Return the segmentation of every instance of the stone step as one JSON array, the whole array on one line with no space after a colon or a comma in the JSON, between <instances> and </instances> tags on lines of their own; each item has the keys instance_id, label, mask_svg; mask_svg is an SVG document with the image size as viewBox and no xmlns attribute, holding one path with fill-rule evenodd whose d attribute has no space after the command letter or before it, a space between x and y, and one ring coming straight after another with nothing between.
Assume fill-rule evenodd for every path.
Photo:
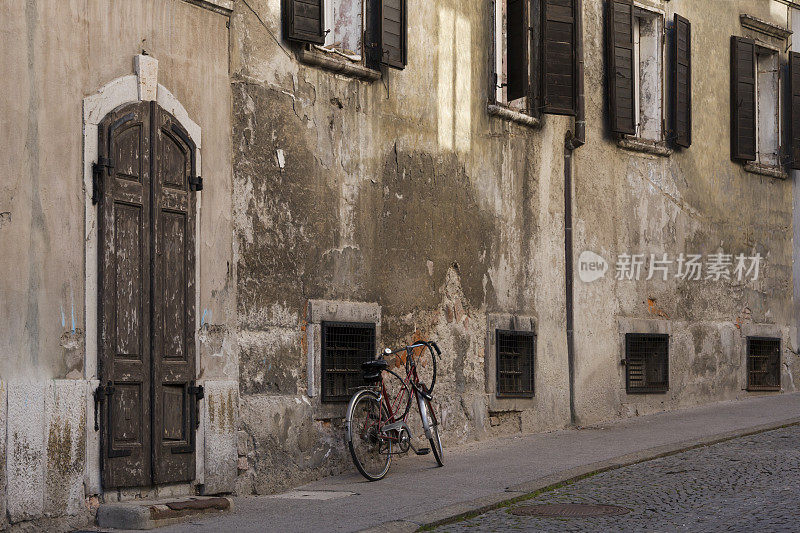
<instances>
[{"instance_id":1,"label":"stone step","mask_svg":"<svg viewBox=\"0 0 800 533\"><path fill-rule=\"evenodd\" d=\"M99 508L97 514L97 525L101 528L109 528L133 530L148 530L189 520L202 515L217 514L229 512L233 509L233 503L231 498L223 497L186 497L168 500L152 501L138 501L102 504Z\"/></svg>"}]
</instances>

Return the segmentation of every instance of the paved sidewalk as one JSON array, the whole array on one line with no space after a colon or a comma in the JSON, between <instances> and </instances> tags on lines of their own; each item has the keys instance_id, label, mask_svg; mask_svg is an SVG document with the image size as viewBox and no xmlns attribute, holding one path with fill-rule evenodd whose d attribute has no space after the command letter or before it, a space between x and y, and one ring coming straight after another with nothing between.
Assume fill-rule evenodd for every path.
<instances>
[{"instance_id":1,"label":"paved sidewalk","mask_svg":"<svg viewBox=\"0 0 800 533\"><path fill-rule=\"evenodd\" d=\"M433 456L409 457L394 462L388 476L380 482L368 483L356 473L327 478L307 485L297 490L321 492L311 495L314 499L299 499L297 492L271 497L235 498L235 511L227 516L199 520L158 530L166 532L205 532L234 531L238 533L269 531L354 531L379 526L382 531L409 531L470 510L491 505L582 474L633 463L677 451L787 424L800 423L800 394L784 394L740 401L723 403L603 424L596 427L498 439L449 448L445 442L445 467L436 469Z\"/></svg>"}]
</instances>

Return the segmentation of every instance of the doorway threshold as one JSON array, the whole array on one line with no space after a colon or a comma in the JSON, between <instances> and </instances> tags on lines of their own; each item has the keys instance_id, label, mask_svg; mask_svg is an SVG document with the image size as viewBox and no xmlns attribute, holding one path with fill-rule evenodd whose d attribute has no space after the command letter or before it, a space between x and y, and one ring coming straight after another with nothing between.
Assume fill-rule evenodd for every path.
<instances>
[{"instance_id":1,"label":"doorway threshold","mask_svg":"<svg viewBox=\"0 0 800 533\"><path fill-rule=\"evenodd\" d=\"M99 508L97 514L97 525L101 528L109 528L133 530L148 530L187 521L198 517L229 512L233 509L232 499L227 497L188 497L165 500L112 503L102 504Z\"/></svg>"}]
</instances>

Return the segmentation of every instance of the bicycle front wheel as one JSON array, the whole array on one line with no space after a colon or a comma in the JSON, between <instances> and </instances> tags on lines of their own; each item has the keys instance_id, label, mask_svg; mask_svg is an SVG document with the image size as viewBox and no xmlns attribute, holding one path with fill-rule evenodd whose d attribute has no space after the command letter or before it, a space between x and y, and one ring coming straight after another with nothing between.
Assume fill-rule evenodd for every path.
<instances>
[{"instance_id":1,"label":"bicycle front wheel","mask_svg":"<svg viewBox=\"0 0 800 533\"><path fill-rule=\"evenodd\" d=\"M392 448L392 442L388 437L381 434L381 426L386 423L388 419L385 408L381 405L375 392L368 390L358 392L351 400L347 412L346 422L348 446L355 465L361 474L370 481L376 481L382 479L388 471L391 462Z\"/></svg>"},{"instance_id":2,"label":"bicycle front wheel","mask_svg":"<svg viewBox=\"0 0 800 533\"><path fill-rule=\"evenodd\" d=\"M429 400L425 399L427 410L429 424L431 432L431 438L429 438L430 445L437 463L439 467L443 466L443 451L441 441L439 434L439 424L438 419Z\"/></svg>"}]
</instances>

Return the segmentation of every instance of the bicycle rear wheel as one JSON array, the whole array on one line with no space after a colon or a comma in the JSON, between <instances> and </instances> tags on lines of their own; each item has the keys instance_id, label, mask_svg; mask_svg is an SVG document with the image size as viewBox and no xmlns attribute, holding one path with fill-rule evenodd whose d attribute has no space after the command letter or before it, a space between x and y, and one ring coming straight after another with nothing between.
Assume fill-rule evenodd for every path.
<instances>
[{"instance_id":1,"label":"bicycle rear wheel","mask_svg":"<svg viewBox=\"0 0 800 533\"><path fill-rule=\"evenodd\" d=\"M393 445L392 441L380 432L381 427L388 419L385 408L381 405L375 392L368 390L358 392L351 400L347 412L346 423L348 446L355 465L361 474L370 481L376 481L383 478L388 471L390 465Z\"/></svg>"}]
</instances>

